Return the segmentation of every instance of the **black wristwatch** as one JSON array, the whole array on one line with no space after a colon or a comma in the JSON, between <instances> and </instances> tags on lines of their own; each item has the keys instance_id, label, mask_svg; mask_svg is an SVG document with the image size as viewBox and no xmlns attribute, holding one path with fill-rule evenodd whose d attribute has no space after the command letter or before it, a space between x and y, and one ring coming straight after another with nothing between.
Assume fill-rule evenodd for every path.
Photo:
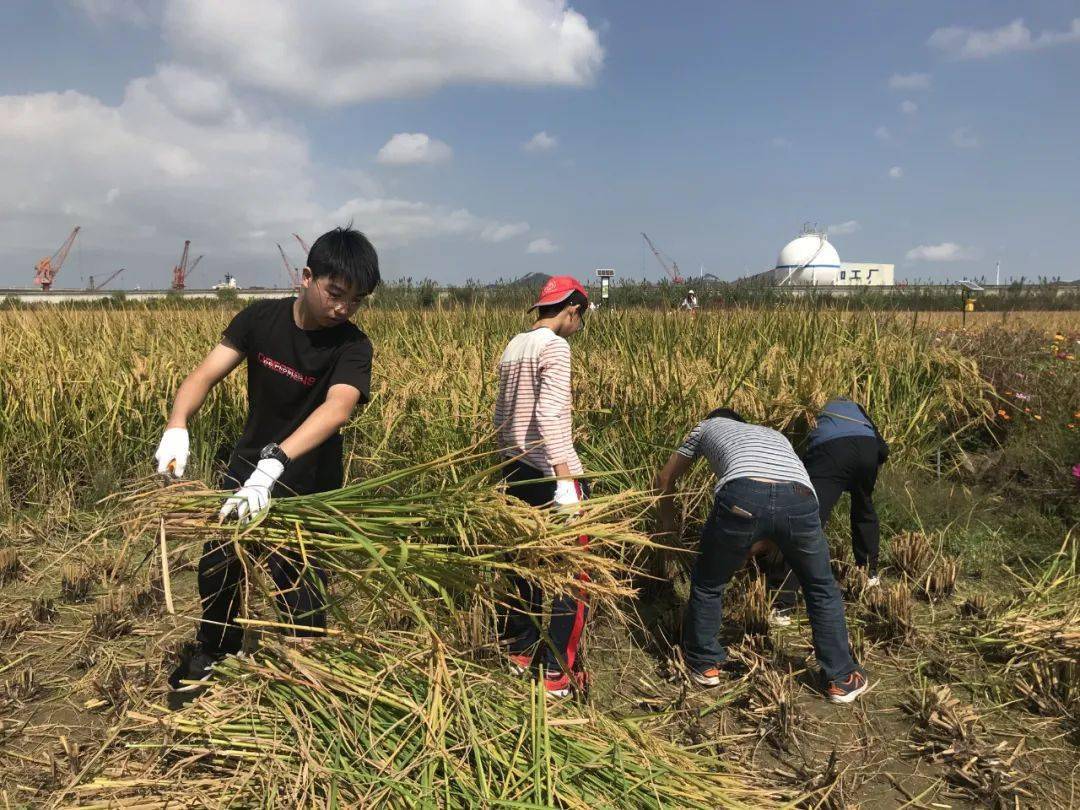
<instances>
[{"instance_id":1,"label":"black wristwatch","mask_svg":"<svg viewBox=\"0 0 1080 810\"><path fill-rule=\"evenodd\" d=\"M286 468L290 462L290 459L281 447L276 443L272 442L263 447L260 453L260 460L267 459L273 459L279 461Z\"/></svg>"}]
</instances>

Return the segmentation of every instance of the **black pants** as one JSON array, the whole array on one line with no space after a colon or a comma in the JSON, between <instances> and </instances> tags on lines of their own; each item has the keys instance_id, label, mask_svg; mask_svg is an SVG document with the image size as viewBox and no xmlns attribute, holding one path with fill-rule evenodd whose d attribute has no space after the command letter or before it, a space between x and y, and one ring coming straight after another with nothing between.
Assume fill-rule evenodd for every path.
<instances>
[{"instance_id":1,"label":"black pants","mask_svg":"<svg viewBox=\"0 0 1080 810\"><path fill-rule=\"evenodd\" d=\"M822 528L827 526L831 514L842 493L846 491L851 495L850 521L852 544L856 565L867 568L871 574L876 574L879 562L880 526L872 499L879 469L878 454L880 445L875 437L841 437L810 448L803 460L817 494ZM796 584L787 566L781 563L770 567L768 580L770 588L777 591L775 601L776 607L785 608L795 606Z\"/></svg>"},{"instance_id":2,"label":"black pants","mask_svg":"<svg viewBox=\"0 0 1080 810\"><path fill-rule=\"evenodd\" d=\"M208 541L204 546L198 569L198 583L202 607L202 616L196 638L205 651L213 655L235 654L242 649L243 628L234 623L241 608L242 589L246 582L246 571L231 542ZM298 553L290 549L273 548L257 556L266 565L276 587L275 597L283 622L298 626L288 632L297 636L319 635L318 630L326 628L326 573L308 557L306 567ZM315 492L339 488L343 478L340 459L336 465L330 464L321 472ZM236 465L227 472L221 483L222 489L239 488L251 472ZM275 489L274 498L298 493L279 492Z\"/></svg>"},{"instance_id":3,"label":"black pants","mask_svg":"<svg viewBox=\"0 0 1080 810\"><path fill-rule=\"evenodd\" d=\"M507 599L507 604L499 608L499 638L513 655L532 652L540 641L544 595L542 589L524 578L512 576L511 581L516 590L516 596ZM572 670L578 655L579 644L588 615L588 604L584 596L573 597L560 595L553 598L548 635L551 643L543 651L544 666L551 671ZM553 501L556 485L554 481L536 481L547 476L540 471L521 462L513 462L500 473L508 485L507 493L535 507L546 507ZM578 482L580 499L587 497L587 488L584 482Z\"/></svg>"}]
</instances>

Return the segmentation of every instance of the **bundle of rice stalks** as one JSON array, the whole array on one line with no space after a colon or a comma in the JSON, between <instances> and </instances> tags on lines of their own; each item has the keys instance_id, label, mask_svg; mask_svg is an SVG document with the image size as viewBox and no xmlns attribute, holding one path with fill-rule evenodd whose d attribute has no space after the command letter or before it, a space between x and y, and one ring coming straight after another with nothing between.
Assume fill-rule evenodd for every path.
<instances>
[{"instance_id":1,"label":"bundle of rice stalks","mask_svg":"<svg viewBox=\"0 0 1080 810\"><path fill-rule=\"evenodd\" d=\"M7 704L21 705L32 700L43 691L43 686L32 667L27 667L9 679L4 685L0 698Z\"/></svg>"},{"instance_id":2,"label":"bundle of rice stalks","mask_svg":"<svg viewBox=\"0 0 1080 810\"><path fill-rule=\"evenodd\" d=\"M890 545L892 562L902 574L915 582L921 581L934 558L935 552L934 548L924 533L916 531L898 533L891 540Z\"/></svg>"},{"instance_id":3,"label":"bundle of rice stalks","mask_svg":"<svg viewBox=\"0 0 1080 810\"><path fill-rule=\"evenodd\" d=\"M843 582L843 589L845 597L850 600L855 600L860 599L868 590L869 575L865 568L853 566L844 567L845 574ZM834 579L836 576L836 572L834 567ZM838 578L837 582L842 582Z\"/></svg>"},{"instance_id":4,"label":"bundle of rice stalks","mask_svg":"<svg viewBox=\"0 0 1080 810\"><path fill-rule=\"evenodd\" d=\"M934 561L920 583L923 594L932 601L941 599L951 595L954 591L959 574L960 563L957 558L949 556L939 556Z\"/></svg>"},{"instance_id":5,"label":"bundle of rice stalks","mask_svg":"<svg viewBox=\"0 0 1080 810\"><path fill-rule=\"evenodd\" d=\"M750 576L739 608L743 630L746 635L753 636L767 636L769 632L770 600L768 595L764 576Z\"/></svg>"},{"instance_id":6,"label":"bundle of rice stalks","mask_svg":"<svg viewBox=\"0 0 1080 810\"><path fill-rule=\"evenodd\" d=\"M13 639L31 627L32 620L28 612L24 609L20 609L14 613L0 618L0 640L8 640Z\"/></svg>"},{"instance_id":7,"label":"bundle of rice stalks","mask_svg":"<svg viewBox=\"0 0 1080 810\"><path fill-rule=\"evenodd\" d=\"M168 772L176 791L197 778L204 787L201 800L209 804L302 806L443 807L503 806L591 808L615 805L638 807L724 807L773 806L778 796L757 786L750 775L731 772L721 763L690 753L643 728L644 719L613 720L567 703L550 704L538 682L484 670L420 636L384 636L355 641L266 647L253 658L229 659L206 695L178 714L128 715L156 727L162 723L174 741L157 765ZM113 777L82 787L82 794L129 795L145 783L144 772L127 781Z\"/></svg>"},{"instance_id":8,"label":"bundle of rice stalks","mask_svg":"<svg viewBox=\"0 0 1080 810\"><path fill-rule=\"evenodd\" d=\"M895 643L911 642L915 634L913 615L914 605L910 588L904 581L865 590L862 601L866 612L868 629L877 637L883 641Z\"/></svg>"},{"instance_id":9,"label":"bundle of rice stalks","mask_svg":"<svg viewBox=\"0 0 1080 810\"><path fill-rule=\"evenodd\" d=\"M461 478L456 466L477 457L457 455L372 478L329 493L277 499L257 522L242 527L218 525L216 514L223 495L182 485L135 495L131 501L141 512L129 522L138 532L157 525L162 514L169 539L219 539L256 562L269 549L283 551L305 564L320 564L336 584L384 605L407 609L422 626L428 626L430 611L420 605L424 597L435 597L452 607L455 596L483 591L499 595L516 587L498 575L516 575L554 594L580 594L596 601L632 595L630 557L657 546L632 526L653 501L650 495L632 492L585 501L577 515L533 508L503 494L492 482L493 467ZM396 494L397 484L437 472L444 478L434 490L405 495Z\"/></svg>"},{"instance_id":10,"label":"bundle of rice stalks","mask_svg":"<svg viewBox=\"0 0 1080 810\"><path fill-rule=\"evenodd\" d=\"M800 795L804 797L796 806L820 810L846 810L857 806L855 799L858 783L852 772L851 764L841 768L839 762L838 752L834 749L824 763L805 762L790 762L792 770L778 769L774 771L779 777L796 786Z\"/></svg>"},{"instance_id":11,"label":"bundle of rice stalks","mask_svg":"<svg viewBox=\"0 0 1080 810\"><path fill-rule=\"evenodd\" d=\"M793 676L769 666L762 666L755 669L751 678L751 686L747 699L747 705L742 714L743 720L751 724L760 739L766 741L777 750L788 752L797 744L797 734L802 717L795 700L797 689Z\"/></svg>"},{"instance_id":12,"label":"bundle of rice stalks","mask_svg":"<svg viewBox=\"0 0 1080 810\"><path fill-rule=\"evenodd\" d=\"M39 596L32 600L28 612L32 620L40 624L52 623L58 615L58 610L53 599L43 596Z\"/></svg>"},{"instance_id":13,"label":"bundle of rice stalks","mask_svg":"<svg viewBox=\"0 0 1080 810\"><path fill-rule=\"evenodd\" d=\"M986 619L990 614L991 607L989 599L984 592L977 592L968 597L959 607L959 613L963 618Z\"/></svg>"},{"instance_id":14,"label":"bundle of rice stalks","mask_svg":"<svg viewBox=\"0 0 1080 810\"><path fill-rule=\"evenodd\" d=\"M61 584L60 593L62 601L71 602L82 602L88 598L95 585L95 573L92 567L84 564L68 563L61 567Z\"/></svg>"},{"instance_id":15,"label":"bundle of rice stalks","mask_svg":"<svg viewBox=\"0 0 1080 810\"><path fill-rule=\"evenodd\" d=\"M1069 717L1075 721L1080 720L1080 663L1035 661L1016 675L1016 688L1027 700L1031 709L1036 713L1048 716Z\"/></svg>"},{"instance_id":16,"label":"bundle of rice stalks","mask_svg":"<svg viewBox=\"0 0 1080 810\"><path fill-rule=\"evenodd\" d=\"M1019 806L1019 799L1032 797L1023 785L1027 778L1020 760L1024 738L1012 749L1005 740L994 744L986 739L980 718L973 707L956 698L948 685L933 687L924 682L915 686L903 707L917 723L912 733L912 750L917 754L944 767L946 779L959 796L975 800L989 807L1000 808Z\"/></svg>"},{"instance_id":17,"label":"bundle of rice stalks","mask_svg":"<svg viewBox=\"0 0 1080 810\"><path fill-rule=\"evenodd\" d=\"M1060 551L1049 560L1033 575L1016 575L1020 594L1010 602L992 613L979 627L974 638L976 645L985 658L1008 661L1013 669L1032 662L1080 664L1080 542L1069 536Z\"/></svg>"},{"instance_id":18,"label":"bundle of rice stalks","mask_svg":"<svg viewBox=\"0 0 1080 810\"><path fill-rule=\"evenodd\" d=\"M23 568L17 549L12 547L4 547L0 549L0 585L17 580L22 574Z\"/></svg>"},{"instance_id":19,"label":"bundle of rice stalks","mask_svg":"<svg viewBox=\"0 0 1080 810\"><path fill-rule=\"evenodd\" d=\"M90 620L90 635L96 638L104 640L115 639L132 632L133 625L129 612L128 598L125 589L119 588L98 601Z\"/></svg>"}]
</instances>

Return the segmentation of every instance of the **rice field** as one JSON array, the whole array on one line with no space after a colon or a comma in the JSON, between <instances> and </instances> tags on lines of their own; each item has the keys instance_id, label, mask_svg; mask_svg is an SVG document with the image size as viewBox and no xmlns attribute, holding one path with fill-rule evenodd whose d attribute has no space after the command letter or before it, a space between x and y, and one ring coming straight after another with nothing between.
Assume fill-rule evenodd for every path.
<instances>
[{"instance_id":1,"label":"rice field","mask_svg":"<svg viewBox=\"0 0 1080 810\"><path fill-rule=\"evenodd\" d=\"M253 567L246 617L253 654L229 663L206 694L186 709L171 705L165 678L199 616L193 569L220 497L209 489L246 410L242 372L213 392L192 427L191 482L166 487L147 474L173 392L229 321L224 309L144 310L0 311L0 803L6 806L850 807L1067 807L1080 803L1076 765L1080 742L1080 494L1068 471L1080 457L1080 327L1077 313L978 313L961 332L958 315L737 309L690 317L640 310L599 313L574 341L575 440L598 497L573 521L510 505L491 484L491 419L497 359L508 337L526 325L525 314L509 309L364 310L358 320L376 345L372 401L346 429L347 487L337 493L278 501L264 522L234 537ZM825 705L807 680L814 663L804 614L790 628L769 628L767 595L752 570L732 583L725 606L725 634L744 671L714 691L696 692L679 667L678 629L697 530L710 501L706 470L695 469L682 500L682 542L674 548L653 541L650 477L695 421L725 403L798 439L816 408L838 393L863 401L894 450L879 486L886 587L868 590L852 566L843 502L829 528L835 574L845 590L854 649L873 674L875 687L855 709ZM552 592L576 589L582 568L590 570L593 613L584 655L593 681L587 697L554 703L532 682L502 673L493 637L493 619L509 570L526 575ZM321 555L332 572L332 633L319 642L287 640L273 631L272 583L258 571L259 553L270 543ZM574 542L584 532L595 539L587 550Z\"/></svg>"}]
</instances>

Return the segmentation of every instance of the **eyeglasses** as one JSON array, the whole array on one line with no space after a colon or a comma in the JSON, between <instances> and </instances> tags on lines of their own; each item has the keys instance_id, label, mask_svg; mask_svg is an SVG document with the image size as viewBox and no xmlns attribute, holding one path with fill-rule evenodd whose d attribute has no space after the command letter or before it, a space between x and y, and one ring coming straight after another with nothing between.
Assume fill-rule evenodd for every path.
<instances>
[{"instance_id":1,"label":"eyeglasses","mask_svg":"<svg viewBox=\"0 0 1080 810\"><path fill-rule=\"evenodd\" d=\"M343 306L350 310L354 310L358 308L362 302L367 296L367 293L361 294L351 298L345 295L327 290L316 278L315 282L325 300L334 307Z\"/></svg>"}]
</instances>

